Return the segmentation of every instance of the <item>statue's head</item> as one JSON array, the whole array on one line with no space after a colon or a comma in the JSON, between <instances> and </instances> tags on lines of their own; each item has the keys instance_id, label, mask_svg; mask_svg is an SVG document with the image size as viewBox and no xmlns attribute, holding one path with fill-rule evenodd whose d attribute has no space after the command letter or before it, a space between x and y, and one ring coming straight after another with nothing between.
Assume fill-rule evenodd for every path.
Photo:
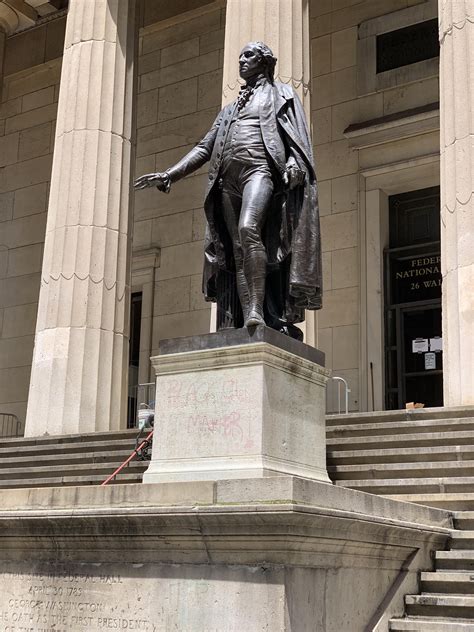
<instances>
[{"instance_id":1,"label":"statue's head","mask_svg":"<svg viewBox=\"0 0 474 632\"><path fill-rule=\"evenodd\" d=\"M273 54L270 48L262 42L249 42L242 50L239 57L239 72L242 79L247 80L256 75L264 74L271 83L273 83L274 77L274 72L277 59Z\"/></svg>"}]
</instances>

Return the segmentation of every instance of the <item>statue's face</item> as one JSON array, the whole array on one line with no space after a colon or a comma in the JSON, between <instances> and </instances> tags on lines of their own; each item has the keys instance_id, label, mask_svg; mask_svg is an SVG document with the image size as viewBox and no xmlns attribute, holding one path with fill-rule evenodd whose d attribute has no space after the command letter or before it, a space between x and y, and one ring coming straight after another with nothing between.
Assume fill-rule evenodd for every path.
<instances>
[{"instance_id":1,"label":"statue's face","mask_svg":"<svg viewBox=\"0 0 474 632\"><path fill-rule=\"evenodd\" d=\"M242 50L239 57L239 72L242 79L247 80L255 75L263 73L265 69L265 65L262 57L258 50L251 45L247 45Z\"/></svg>"}]
</instances>

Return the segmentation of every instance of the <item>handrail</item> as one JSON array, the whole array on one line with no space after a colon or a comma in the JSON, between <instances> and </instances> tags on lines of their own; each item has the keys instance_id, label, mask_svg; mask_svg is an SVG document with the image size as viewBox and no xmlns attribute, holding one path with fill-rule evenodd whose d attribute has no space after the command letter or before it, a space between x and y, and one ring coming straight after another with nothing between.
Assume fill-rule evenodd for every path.
<instances>
[{"instance_id":1,"label":"handrail","mask_svg":"<svg viewBox=\"0 0 474 632\"><path fill-rule=\"evenodd\" d=\"M21 433L20 434L21 423L17 415L12 413L4 413L0 412L0 437L19 437Z\"/></svg>"},{"instance_id":2,"label":"handrail","mask_svg":"<svg viewBox=\"0 0 474 632\"><path fill-rule=\"evenodd\" d=\"M130 462L134 457L139 455L139 452L148 446L153 436L154 430L151 430L150 432L141 444L137 447L135 447L131 454L106 480L101 483L101 486L105 486L117 476Z\"/></svg>"},{"instance_id":3,"label":"handrail","mask_svg":"<svg viewBox=\"0 0 474 632\"><path fill-rule=\"evenodd\" d=\"M345 388L345 414L348 414L349 410L349 394L351 390L348 385L348 382L344 378L337 376L333 376L329 379L331 379L338 382L338 414L341 414L341 383L343 383Z\"/></svg>"},{"instance_id":4,"label":"handrail","mask_svg":"<svg viewBox=\"0 0 474 632\"><path fill-rule=\"evenodd\" d=\"M132 391L132 395L129 399L128 410L128 418L127 427L132 428L137 427L139 420L139 415L138 415L141 406L146 405L150 410L154 410L155 406L155 400L156 382L150 382L148 383L140 383L133 386Z\"/></svg>"}]
</instances>

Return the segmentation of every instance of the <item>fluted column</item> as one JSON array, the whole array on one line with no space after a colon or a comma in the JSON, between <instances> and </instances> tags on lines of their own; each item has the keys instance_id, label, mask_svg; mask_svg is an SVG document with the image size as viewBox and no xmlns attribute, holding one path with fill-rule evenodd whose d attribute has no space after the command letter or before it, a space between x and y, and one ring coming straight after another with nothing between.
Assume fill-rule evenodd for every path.
<instances>
[{"instance_id":1,"label":"fluted column","mask_svg":"<svg viewBox=\"0 0 474 632\"><path fill-rule=\"evenodd\" d=\"M441 181L441 230L444 362L444 402L447 406L474 404L474 0L439 0L440 45Z\"/></svg>"},{"instance_id":2,"label":"fluted column","mask_svg":"<svg viewBox=\"0 0 474 632\"><path fill-rule=\"evenodd\" d=\"M128 344L127 324L129 309L129 224L134 44L135 0L71 0L67 21L43 266L25 435L29 436L98 431L118 428L124 420L126 408L126 367Z\"/></svg>"}]
</instances>

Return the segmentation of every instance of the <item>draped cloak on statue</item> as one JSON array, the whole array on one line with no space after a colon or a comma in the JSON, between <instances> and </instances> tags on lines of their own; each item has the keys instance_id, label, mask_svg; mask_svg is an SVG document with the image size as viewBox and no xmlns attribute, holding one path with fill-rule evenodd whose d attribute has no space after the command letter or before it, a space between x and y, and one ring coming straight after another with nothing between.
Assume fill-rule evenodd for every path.
<instances>
[{"instance_id":1,"label":"draped cloak on statue","mask_svg":"<svg viewBox=\"0 0 474 632\"><path fill-rule=\"evenodd\" d=\"M311 142L302 105L292 88L279 82L268 83L262 86L259 108L260 125L264 144L274 176L275 188L270 207L267 211L263 234L268 259L265 298L265 321L272 327L300 322L304 319L304 309L320 309L322 305L322 273L318 197ZM219 278L234 271L232 243L224 222L220 201L221 193L220 169L223 158L223 151L237 101L223 108L207 135L170 171L173 177L186 175L210 160L209 174L204 205L207 222L203 279L203 290L206 300L219 302ZM305 174L304 184L289 190L282 184L289 156Z\"/></svg>"}]
</instances>

